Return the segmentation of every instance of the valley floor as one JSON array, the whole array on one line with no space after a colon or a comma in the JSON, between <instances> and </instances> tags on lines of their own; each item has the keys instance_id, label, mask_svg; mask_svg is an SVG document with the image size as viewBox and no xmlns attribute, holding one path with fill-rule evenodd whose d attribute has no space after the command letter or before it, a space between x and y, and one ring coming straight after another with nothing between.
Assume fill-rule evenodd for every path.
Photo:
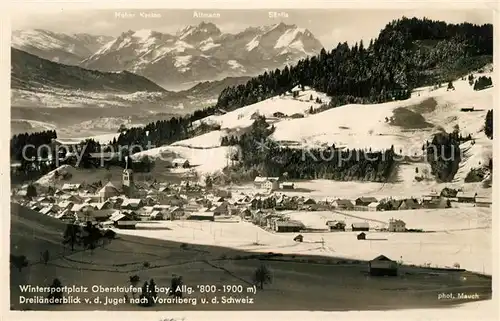
<instances>
[{"instance_id":1,"label":"valley floor","mask_svg":"<svg viewBox=\"0 0 500 321\"><path fill-rule=\"evenodd\" d=\"M471 300L457 299L458 293L477 294L480 300L491 299L491 278L460 270L427 269L405 265L400 267L398 277L369 277L366 261L348 260L340 257L354 247L366 252L391 255L376 242L356 241L353 233L332 234L323 247L317 241L319 236L306 235L304 243L292 242L293 234L274 234L266 232L248 223L200 223L174 222L161 229L146 231L149 238L127 235L122 229L117 239L91 252L79 250L72 252L61 245L64 223L12 204L11 254L26 255L31 264L20 271L11 267L11 309L50 310L309 310L331 311L407 309L451 307ZM184 295L191 298L190 304L158 304L151 308L142 308L134 304L126 303L107 305L93 303L55 305L35 304L20 304L19 296L34 297L46 294L21 292L19 285L48 286L54 278L60 279L63 285L91 287L98 284L107 287L129 287L129 277L136 274L141 278L138 287L152 278L159 287L169 287L172 274L182 275L185 285L193 287L194 293ZM247 290L253 286L252 277L257 267L263 263L271 270L272 282L254 293ZM253 297L253 304L201 304L201 297L215 297ZM232 293L201 294L199 285L216 285L220 290L225 285L242 285L244 293ZM418 241L401 233L401 238L395 235L387 235L391 240L390 252L398 242L404 242L405 251L416 251ZM84 299L124 299L123 293L91 292L73 294ZM445 249L444 256L448 255L445 247L435 246L443 240L437 237L423 246L420 256ZM49 249L52 256L47 265L39 262L40 252ZM437 299L441 293L453 293L455 299ZM280 257L267 252L284 253ZM140 234L140 229L129 234ZM159 293L159 297L166 298L165 294ZM463 236L457 235L457 242Z\"/></svg>"}]
</instances>

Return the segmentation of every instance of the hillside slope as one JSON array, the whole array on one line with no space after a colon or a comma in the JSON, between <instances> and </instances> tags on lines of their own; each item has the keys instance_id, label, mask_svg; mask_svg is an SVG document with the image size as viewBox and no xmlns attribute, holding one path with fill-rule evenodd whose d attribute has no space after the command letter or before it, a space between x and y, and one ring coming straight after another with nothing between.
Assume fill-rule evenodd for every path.
<instances>
[{"instance_id":1,"label":"hillside slope","mask_svg":"<svg viewBox=\"0 0 500 321\"><path fill-rule=\"evenodd\" d=\"M74 66L65 65L40 58L36 56L15 48L11 48L11 88L15 89L32 90L39 88L50 88L69 89L83 91L112 92L131 93L143 91L152 92L164 92L166 90L145 78L126 71L117 73L93 71Z\"/></svg>"}]
</instances>

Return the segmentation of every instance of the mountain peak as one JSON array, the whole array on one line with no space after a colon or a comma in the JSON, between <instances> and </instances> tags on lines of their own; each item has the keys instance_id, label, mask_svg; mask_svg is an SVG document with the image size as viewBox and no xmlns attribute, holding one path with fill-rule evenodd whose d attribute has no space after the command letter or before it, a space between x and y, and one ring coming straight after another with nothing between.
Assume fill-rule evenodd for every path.
<instances>
[{"instance_id":1,"label":"mountain peak","mask_svg":"<svg viewBox=\"0 0 500 321\"><path fill-rule=\"evenodd\" d=\"M202 21L201 23L196 26L188 26L182 30L179 34L179 38L184 41L191 42L199 42L204 40L209 37L217 37L221 35L221 31L214 23Z\"/></svg>"}]
</instances>

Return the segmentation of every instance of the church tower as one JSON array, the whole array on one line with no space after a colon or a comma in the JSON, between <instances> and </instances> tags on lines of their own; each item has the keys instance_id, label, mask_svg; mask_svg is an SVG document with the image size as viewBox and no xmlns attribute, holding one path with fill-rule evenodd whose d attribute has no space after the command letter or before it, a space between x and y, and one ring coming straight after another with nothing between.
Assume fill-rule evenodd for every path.
<instances>
[{"instance_id":1,"label":"church tower","mask_svg":"<svg viewBox=\"0 0 500 321\"><path fill-rule=\"evenodd\" d=\"M134 185L133 172L132 170L128 168L129 160L128 156L126 156L125 159L126 165L124 171L123 169L122 178L122 187L125 194L129 197L133 197L134 191Z\"/></svg>"}]
</instances>

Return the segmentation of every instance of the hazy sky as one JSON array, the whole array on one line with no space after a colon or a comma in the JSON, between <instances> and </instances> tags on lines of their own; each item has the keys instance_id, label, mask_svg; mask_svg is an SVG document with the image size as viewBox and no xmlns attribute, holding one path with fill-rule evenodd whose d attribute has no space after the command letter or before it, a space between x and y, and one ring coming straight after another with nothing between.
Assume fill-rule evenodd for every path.
<instances>
[{"instance_id":1,"label":"hazy sky","mask_svg":"<svg viewBox=\"0 0 500 321\"><path fill-rule=\"evenodd\" d=\"M123 32L130 30L149 29L162 32L173 33L188 25L196 25L203 21L209 21L214 23L224 32L234 33L242 30L250 26L270 25L281 21L290 24L309 29L322 43L327 48L331 48L339 42L347 41L352 43L361 39L368 42L370 38L375 38L383 27L392 20L403 16L412 17L427 17L431 19L442 20L453 23L468 22L480 24L493 22L492 10L422 10L393 10L321 9L233 10L200 10L199 12L220 14L220 18L198 18L193 16L193 10L177 9L154 9L136 10L132 9L114 10L108 10L62 11L47 13L20 13L12 17L12 29L32 29L37 28L50 30L56 32L102 34L116 36ZM115 12L130 13L135 13L135 18L115 18ZM141 18L139 12L154 13L161 16L160 18ZM284 13L275 18L271 18L269 12Z\"/></svg>"}]
</instances>

